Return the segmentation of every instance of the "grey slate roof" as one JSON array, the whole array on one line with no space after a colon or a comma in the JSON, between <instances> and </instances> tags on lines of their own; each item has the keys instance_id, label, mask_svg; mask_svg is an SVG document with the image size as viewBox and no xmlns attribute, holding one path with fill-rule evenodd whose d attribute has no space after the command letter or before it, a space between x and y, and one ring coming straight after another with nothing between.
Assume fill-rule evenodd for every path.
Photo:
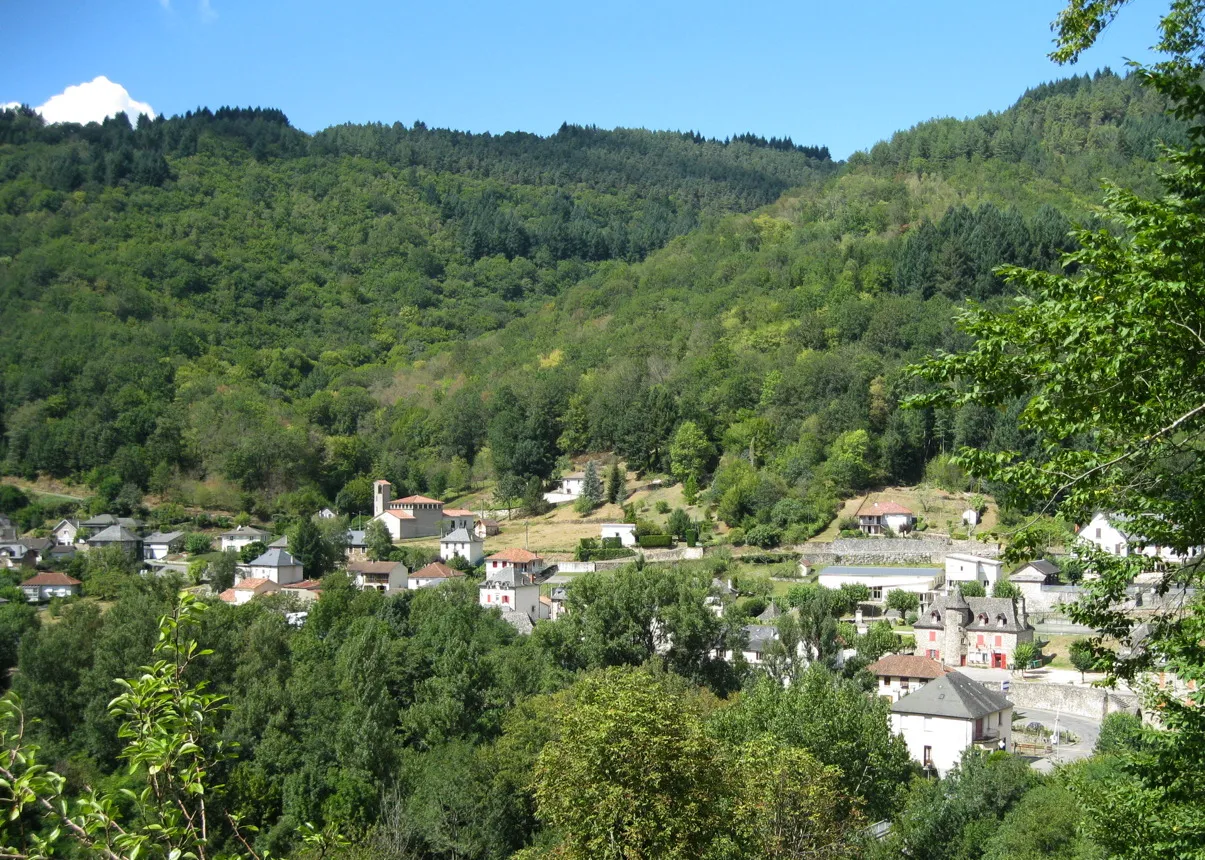
<instances>
[{"instance_id":1,"label":"grey slate roof","mask_svg":"<svg viewBox=\"0 0 1205 860\"><path fill-rule=\"evenodd\" d=\"M366 541L366 534L365 530L349 530L347 533L347 542L348 546L357 548L367 546Z\"/></svg>"},{"instance_id":2,"label":"grey slate roof","mask_svg":"<svg viewBox=\"0 0 1205 860\"><path fill-rule=\"evenodd\" d=\"M943 572L942 569L925 567L885 566L857 566L835 565L824 568L822 575L834 574L838 575L871 577L882 576L911 575L920 575L934 577Z\"/></svg>"},{"instance_id":3,"label":"grey slate roof","mask_svg":"<svg viewBox=\"0 0 1205 860\"><path fill-rule=\"evenodd\" d=\"M1012 707L1013 703L1000 693L986 689L983 685L958 672L950 672L927 683L918 690L903 697L892 705L891 710L895 713L968 719L976 719Z\"/></svg>"},{"instance_id":4,"label":"grey slate roof","mask_svg":"<svg viewBox=\"0 0 1205 860\"><path fill-rule=\"evenodd\" d=\"M1021 566L1008 579L1013 582L1035 582L1044 583L1049 578L1058 574L1059 569L1053 562L1043 559L1038 559Z\"/></svg>"},{"instance_id":5,"label":"grey slate roof","mask_svg":"<svg viewBox=\"0 0 1205 860\"><path fill-rule=\"evenodd\" d=\"M121 525L112 525L93 536L89 539L89 543L106 543L129 542L137 542L142 539Z\"/></svg>"},{"instance_id":6,"label":"grey slate roof","mask_svg":"<svg viewBox=\"0 0 1205 860\"><path fill-rule=\"evenodd\" d=\"M778 636L777 629L772 626L754 624L745 626L744 630L748 638L748 645L746 650L756 653L763 653L770 642L777 641Z\"/></svg>"},{"instance_id":7,"label":"grey slate roof","mask_svg":"<svg viewBox=\"0 0 1205 860\"><path fill-rule=\"evenodd\" d=\"M550 597L552 601L567 601L567 589L563 587L556 587L552 589Z\"/></svg>"},{"instance_id":8,"label":"grey slate roof","mask_svg":"<svg viewBox=\"0 0 1205 860\"><path fill-rule=\"evenodd\" d=\"M458 543L478 542L477 538L473 536L464 528L457 528L441 538L441 542Z\"/></svg>"},{"instance_id":9,"label":"grey slate roof","mask_svg":"<svg viewBox=\"0 0 1205 860\"><path fill-rule=\"evenodd\" d=\"M225 538L233 538L246 536L255 539L259 539L266 538L271 536L269 532L250 526L238 526L236 528L223 533L218 537Z\"/></svg>"},{"instance_id":10,"label":"grey slate roof","mask_svg":"<svg viewBox=\"0 0 1205 860\"><path fill-rule=\"evenodd\" d=\"M524 612L512 609L501 610L502 618L514 627L518 633L525 635L529 634L533 631L534 626L529 616Z\"/></svg>"},{"instance_id":11,"label":"grey slate roof","mask_svg":"<svg viewBox=\"0 0 1205 860\"><path fill-rule=\"evenodd\" d=\"M144 539L144 543L149 544L169 544L178 540L184 537L184 533L180 531L174 531L166 533L156 532L149 535Z\"/></svg>"},{"instance_id":12,"label":"grey slate roof","mask_svg":"<svg viewBox=\"0 0 1205 860\"><path fill-rule=\"evenodd\" d=\"M270 548L287 548L288 544L288 536L285 535L266 545Z\"/></svg>"},{"instance_id":13,"label":"grey slate roof","mask_svg":"<svg viewBox=\"0 0 1205 860\"><path fill-rule=\"evenodd\" d=\"M913 627L940 630L945 628L945 613L948 608L958 609L960 603L966 607L961 610L966 629L973 631L995 631L1015 633L1030 629L1030 625L1021 626L1018 616L1016 604L1012 598L970 597L963 598L960 591L956 591L953 597L935 597L928 611L919 617ZM933 621L932 612L937 612L938 620ZM986 616L986 624L980 620L980 616ZM999 616L1003 616L1003 625L999 621Z\"/></svg>"},{"instance_id":14,"label":"grey slate roof","mask_svg":"<svg viewBox=\"0 0 1205 860\"><path fill-rule=\"evenodd\" d=\"M279 567L290 566L300 564L285 549L279 548L270 548L260 556L249 563L249 566L268 567Z\"/></svg>"},{"instance_id":15,"label":"grey slate roof","mask_svg":"<svg viewBox=\"0 0 1205 860\"><path fill-rule=\"evenodd\" d=\"M777 604L771 601L767 607L756 619L759 622L771 622L780 617L782 613Z\"/></svg>"}]
</instances>

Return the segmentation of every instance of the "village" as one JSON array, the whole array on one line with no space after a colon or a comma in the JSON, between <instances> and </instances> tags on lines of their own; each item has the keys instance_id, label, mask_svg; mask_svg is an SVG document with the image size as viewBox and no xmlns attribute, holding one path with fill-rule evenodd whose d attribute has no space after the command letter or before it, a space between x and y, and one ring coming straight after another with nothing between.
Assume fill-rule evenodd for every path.
<instances>
[{"instance_id":1,"label":"village","mask_svg":"<svg viewBox=\"0 0 1205 860\"><path fill-rule=\"evenodd\" d=\"M1075 656L1075 641L1097 633L1069 622L1064 609L1082 594L1083 582L1067 582L1066 569L1092 575L1078 559L1094 552L1151 558L1152 571L1134 579L1125 609L1139 618L1183 596L1160 594L1157 568L1186 560L1164 548L1146 545L1106 512L1083 525L1064 553L1006 569L1000 542L973 538L984 508L967 507L960 518L969 538L917 532L918 514L883 493L870 493L855 503L840 535L772 553L774 576L759 580L741 557L760 560L764 553L743 553L715 535L706 543L697 522L680 543L674 535L638 533L636 522L574 523L575 554L529 548L531 524L510 519L510 511L471 510L418 494L394 499L390 482L374 481L372 514L347 530L336 569L356 588L390 594L476 580L479 606L496 611L521 635L572 612L571 586L578 576L632 565L663 565L722 558L726 574L715 577L705 603L710 613L738 624L729 640L717 643L712 655L753 672L773 670L785 657L800 666L822 658L817 647L784 640L783 623L799 613L788 595L793 587L818 587L849 598L840 626L847 631L830 661L837 670L863 653L852 640L875 631L889 638L863 669L873 680L873 694L891 701L891 730L904 738L914 761L928 773L944 777L968 749L1004 750L1027 756L1040 770L1090 755L1103 719L1117 711L1144 717L1135 690L1094 686L1104 677ZM27 602L41 606L79 598L83 582L57 569L76 554L115 549L141 562L144 575L196 573L188 551L209 548L194 532L149 530L136 518L101 514L85 519L62 519L43 537L19 534L10 519L0 517L0 564L32 574L19 583ZM272 596L293 625L303 625L313 602L322 599L323 585L290 550L288 537L243 521L211 536L215 553L239 553L232 584L220 589L207 575L188 590L237 606ZM567 473L544 497L553 510L568 510L585 492L586 473ZM381 534L391 546L433 556L420 566L382 556ZM651 499L674 482L659 480L641 489ZM314 521L336 521L337 513L326 507L313 515ZM669 638L658 633L658 649L669 649ZM1141 642L1123 642L1119 648L1141 648Z\"/></svg>"}]
</instances>

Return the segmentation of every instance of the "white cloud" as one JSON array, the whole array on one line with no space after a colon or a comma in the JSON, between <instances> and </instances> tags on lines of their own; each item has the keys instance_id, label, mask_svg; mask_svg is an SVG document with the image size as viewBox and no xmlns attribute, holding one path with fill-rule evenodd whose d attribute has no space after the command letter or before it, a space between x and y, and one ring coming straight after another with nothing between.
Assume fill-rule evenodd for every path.
<instances>
[{"instance_id":1,"label":"white cloud","mask_svg":"<svg viewBox=\"0 0 1205 860\"><path fill-rule=\"evenodd\" d=\"M67 87L63 92L52 97L36 109L48 123L73 122L84 124L94 121L99 122L123 110L133 123L141 113L155 116L155 112L149 104L133 100L127 90L121 85L113 82L104 76L99 76L92 81Z\"/></svg>"},{"instance_id":2,"label":"white cloud","mask_svg":"<svg viewBox=\"0 0 1205 860\"><path fill-rule=\"evenodd\" d=\"M9 102L0 104L0 110L6 110L18 108L21 106L19 102Z\"/></svg>"},{"instance_id":3,"label":"white cloud","mask_svg":"<svg viewBox=\"0 0 1205 860\"><path fill-rule=\"evenodd\" d=\"M218 17L218 13L212 7L211 0L200 0L198 5L200 16L202 21L208 23L213 21Z\"/></svg>"}]
</instances>

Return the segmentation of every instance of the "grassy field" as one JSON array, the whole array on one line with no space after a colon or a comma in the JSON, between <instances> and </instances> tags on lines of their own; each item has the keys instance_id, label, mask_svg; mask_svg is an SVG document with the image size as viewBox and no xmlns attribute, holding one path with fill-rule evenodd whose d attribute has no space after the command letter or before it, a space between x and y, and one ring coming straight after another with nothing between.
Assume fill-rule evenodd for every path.
<instances>
[{"instance_id":1,"label":"grassy field","mask_svg":"<svg viewBox=\"0 0 1205 860\"><path fill-rule=\"evenodd\" d=\"M1054 658L1047 664L1053 668L1074 669L1069 657L1069 651L1071 643L1085 637L1077 635L1040 634L1038 638L1048 639L1049 643L1043 648L1043 653Z\"/></svg>"},{"instance_id":2,"label":"grassy field","mask_svg":"<svg viewBox=\"0 0 1205 860\"><path fill-rule=\"evenodd\" d=\"M961 529L962 514L968 507L968 500L972 494L951 493L937 488L915 487L892 487L879 491L875 491L846 500L834 521L814 539L820 541L831 541L838 536L839 522L842 518L854 516L862 506L881 501L892 501L904 506L915 513L929 524L930 529L941 532L947 532L951 529ZM985 496L987 510L980 525L976 527L976 533L982 533L995 527L998 521L998 507L990 497Z\"/></svg>"}]
</instances>

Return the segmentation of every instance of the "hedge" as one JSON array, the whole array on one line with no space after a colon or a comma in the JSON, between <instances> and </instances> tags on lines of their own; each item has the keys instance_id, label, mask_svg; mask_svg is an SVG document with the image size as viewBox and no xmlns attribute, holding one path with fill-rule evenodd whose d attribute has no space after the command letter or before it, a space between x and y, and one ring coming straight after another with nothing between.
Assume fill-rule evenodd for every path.
<instances>
[{"instance_id":1,"label":"hedge","mask_svg":"<svg viewBox=\"0 0 1205 860\"><path fill-rule=\"evenodd\" d=\"M651 534L647 535L643 535L639 537L639 545L643 548L671 548L673 545L673 537L670 535L660 535Z\"/></svg>"}]
</instances>

